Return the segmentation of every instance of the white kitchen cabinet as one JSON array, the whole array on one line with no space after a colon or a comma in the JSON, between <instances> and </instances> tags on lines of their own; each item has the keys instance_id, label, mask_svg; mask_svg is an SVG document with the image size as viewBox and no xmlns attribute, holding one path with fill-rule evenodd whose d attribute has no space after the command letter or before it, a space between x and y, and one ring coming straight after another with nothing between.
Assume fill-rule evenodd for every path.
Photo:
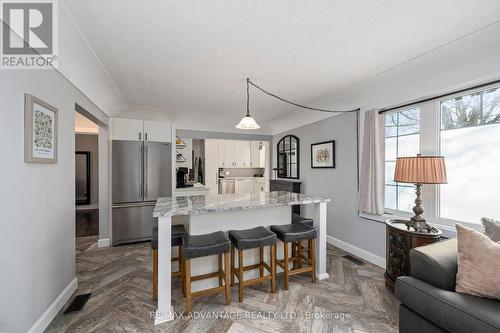
<instances>
[{"instance_id":1,"label":"white kitchen cabinet","mask_svg":"<svg viewBox=\"0 0 500 333\"><path fill-rule=\"evenodd\" d=\"M205 183L204 185L209 189L208 191L208 195L217 195L218 193L218 180L216 179L205 179Z\"/></svg>"},{"instance_id":2,"label":"white kitchen cabinet","mask_svg":"<svg viewBox=\"0 0 500 333\"><path fill-rule=\"evenodd\" d=\"M232 140L223 140L224 142L224 157L225 167L229 168L236 167L236 147L234 142L236 141Z\"/></svg>"},{"instance_id":3,"label":"white kitchen cabinet","mask_svg":"<svg viewBox=\"0 0 500 333\"><path fill-rule=\"evenodd\" d=\"M112 131L111 136L112 140L139 141L168 142L172 142L172 124L168 122L151 121L147 121L132 119L112 118Z\"/></svg>"},{"instance_id":4,"label":"white kitchen cabinet","mask_svg":"<svg viewBox=\"0 0 500 333\"><path fill-rule=\"evenodd\" d=\"M145 119L143 126L144 137L144 141L159 142L171 142L172 139L171 124L167 122L153 121L146 121Z\"/></svg>"},{"instance_id":5,"label":"white kitchen cabinet","mask_svg":"<svg viewBox=\"0 0 500 333\"><path fill-rule=\"evenodd\" d=\"M261 142L259 141L251 141L250 144L250 166L253 167L260 167L260 152Z\"/></svg>"},{"instance_id":6,"label":"white kitchen cabinet","mask_svg":"<svg viewBox=\"0 0 500 333\"><path fill-rule=\"evenodd\" d=\"M237 194L246 193L250 193L254 191L254 180L251 178L236 178L235 181L235 193Z\"/></svg>"},{"instance_id":7,"label":"white kitchen cabinet","mask_svg":"<svg viewBox=\"0 0 500 333\"><path fill-rule=\"evenodd\" d=\"M252 190L255 192L261 192L266 191L266 179L264 178L254 178L253 185L254 189Z\"/></svg>"},{"instance_id":8,"label":"white kitchen cabinet","mask_svg":"<svg viewBox=\"0 0 500 333\"><path fill-rule=\"evenodd\" d=\"M237 140L233 140L232 143L234 154L234 167L242 168L246 167L250 167L250 143L247 141Z\"/></svg>"},{"instance_id":9,"label":"white kitchen cabinet","mask_svg":"<svg viewBox=\"0 0 500 333\"><path fill-rule=\"evenodd\" d=\"M143 120L128 119L116 118L112 118L112 131L111 136L112 140L140 141L144 141L143 130Z\"/></svg>"},{"instance_id":10,"label":"white kitchen cabinet","mask_svg":"<svg viewBox=\"0 0 500 333\"><path fill-rule=\"evenodd\" d=\"M226 161L226 157L225 153L226 149L225 140L217 140L218 145L217 148L217 159L218 167L221 168L227 167Z\"/></svg>"},{"instance_id":11,"label":"white kitchen cabinet","mask_svg":"<svg viewBox=\"0 0 500 333\"><path fill-rule=\"evenodd\" d=\"M218 149L220 145L218 140L210 139L206 139L205 142L205 179L218 179Z\"/></svg>"}]
</instances>

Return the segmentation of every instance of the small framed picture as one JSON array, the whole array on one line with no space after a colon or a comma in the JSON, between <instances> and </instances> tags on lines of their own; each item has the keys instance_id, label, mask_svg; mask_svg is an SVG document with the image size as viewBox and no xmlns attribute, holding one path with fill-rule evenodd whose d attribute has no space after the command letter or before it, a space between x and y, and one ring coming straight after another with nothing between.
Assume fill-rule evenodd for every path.
<instances>
[{"instance_id":1,"label":"small framed picture","mask_svg":"<svg viewBox=\"0 0 500 333\"><path fill-rule=\"evenodd\" d=\"M311 168L335 168L335 141L333 140L331 141L321 142L319 143L311 144Z\"/></svg>"},{"instance_id":2,"label":"small framed picture","mask_svg":"<svg viewBox=\"0 0 500 333\"><path fill-rule=\"evenodd\" d=\"M58 110L35 96L25 93L25 163L57 163L57 142Z\"/></svg>"}]
</instances>

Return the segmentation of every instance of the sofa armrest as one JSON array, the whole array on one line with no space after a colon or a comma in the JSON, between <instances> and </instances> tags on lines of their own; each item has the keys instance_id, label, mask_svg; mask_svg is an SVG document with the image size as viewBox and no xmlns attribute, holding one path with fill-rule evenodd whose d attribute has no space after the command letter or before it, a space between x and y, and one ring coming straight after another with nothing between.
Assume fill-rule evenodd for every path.
<instances>
[{"instance_id":1,"label":"sofa armrest","mask_svg":"<svg viewBox=\"0 0 500 333\"><path fill-rule=\"evenodd\" d=\"M455 291L457 268L457 242L455 238L450 240L444 241L420 247L415 248L410 251L410 276L426 282L438 288L450 291Z\"/></svg>"}]
</instances>

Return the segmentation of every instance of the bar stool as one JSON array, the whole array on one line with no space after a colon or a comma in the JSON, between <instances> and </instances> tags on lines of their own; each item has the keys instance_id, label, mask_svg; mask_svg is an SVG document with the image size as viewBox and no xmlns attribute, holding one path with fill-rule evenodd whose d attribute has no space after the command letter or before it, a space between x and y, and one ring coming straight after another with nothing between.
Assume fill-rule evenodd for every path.
<instances>
[{"instance_id":1,"label":"bar stool","mask_svg":"<svg viewBox=\"0 0 500 333\"><path fill-rule=\"evenodd\" d=\"M186 234L186 230L184 225L171 225L171 247L178 246L179 248L179 256L171 259L171 262L179 262L179 271L175 272L172 272L172 276L182 276L183 266L182 268L183 263L182 256L183 258L182 239ZM153 300L157 301L158 289L158 227L154 227L152 231L152 235L151 246L153 258ZM184 280L182 280L183 286L183 292L185 291Z\"/></svg>"},{"instance_id":2,"label":"bar stool","mask_svg":"<svg viewBox=\"0 0 500 333\"><path fill-rule=\"evenodd\" d=\"M225 292L226 305L231 304L230 277L229 257L230 247L230 241L222 231L212 233L203 235L188 235L184 237L184 274L185 296L185 310L187 313L191 312L192 304L192 298L198 296L204 296L208 294L220 292ZM191 276L191 259L210 256L218 255L218 272L204 274L196 276ZM219 286L212 288L195 292L191 292L191 282L210 278L219 276ZM222 257L224 254L224 270L222 266ZM222 282L224 279L224 286Z\"/></svg>"},{"instance_id":3,"label":"bar stool","mask_svg":"<svg viewBox=\"0 0 500 333\"><path fill-rule=\"evenodd\" d=\"M310 262L310 253L311 255L309 248L307 247L302 246L302 242L297 242L292 245L292 255L293 257L297 256L301 257L302 255L302 251L303 251L307 252L308 256L307 258L303 258ZM292 213L292 223L302 223L310 227L314 227L313 223L313 219L301 216L300 215L296 213ZM297 264L294 260L294 268L297 268Z\"/></svg>"},{"instance_id":4,"label":"bar stool","mask_svg":"<svg viewBox=\"0 0 500 333\"><path fill-rule=\"evenodd\" d=\"M231 243L231 286L234 286L234 276L238 277L239 297L239 302L243 302L243 287L265 282L271 280L271 291L275 294L276 286L276 246L277 240L275 234L263 227L256 227L256 228L244 230L232 230L228 232ZM244 266L244 261L243 254L246 249L259 248L259 263L252 265ZM259 268L259 277L245 281L243 275L245 271ZM271 267L264 260L264 247L270 246L270 255ZM235 267L235 247L238 251L238 268ZM271 274L264 276L264 268Z\"/></svg>"},{"instance_id":5,"label":"bar stool","mask_svg":"<svg viewBox=\"0 0 500 333\"><path fill-rule=\"evenodd\" d=\"M271 231L275 233L278 239L284 243L284 256L283 260L277 260L277 264L284 270L284 288L288 291L289 280L289 276L309 272L311 273L312 281L314 283L316 282L315 251L315 240L317 236L317 229L313 228L301 223L291 223L293 224L281 225L274 225L270 227ZM301 263L304 258L297 255L294 257L288 258L288 243L292 243L292 248L294 242L299 242L304 240L308 240L310 252L310 266L302 267ZM296 268L289 270L289 261L297 262Z\"/></svg>"}]
</instances>

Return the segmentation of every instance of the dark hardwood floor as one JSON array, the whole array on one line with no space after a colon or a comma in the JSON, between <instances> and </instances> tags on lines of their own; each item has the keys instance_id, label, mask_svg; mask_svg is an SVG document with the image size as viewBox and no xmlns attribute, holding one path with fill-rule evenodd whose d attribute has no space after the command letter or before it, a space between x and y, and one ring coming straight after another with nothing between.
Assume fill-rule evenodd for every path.
<instances>
[{"instance_id":1,"label":"dark hardwood floor","mask_svg":"<svg viewBox=\"0 0 500 333\"><path fill-rule=\"evenodd\" d=\"M99 232L99 209L91 209L89 210L77 210L75 218L76 222L76 237L98 236Z\"/></svg>"}]
</instances>

